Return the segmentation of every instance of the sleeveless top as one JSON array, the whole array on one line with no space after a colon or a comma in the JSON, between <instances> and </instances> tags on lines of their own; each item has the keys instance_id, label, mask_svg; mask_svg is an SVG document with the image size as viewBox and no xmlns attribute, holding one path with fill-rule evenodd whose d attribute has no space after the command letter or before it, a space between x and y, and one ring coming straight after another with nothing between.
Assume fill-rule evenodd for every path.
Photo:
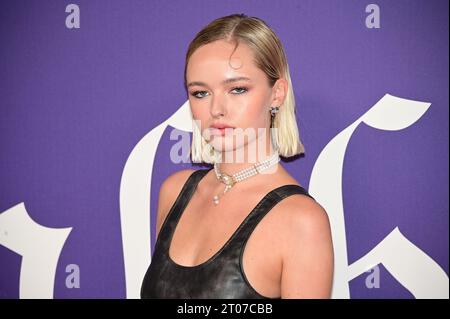
<instances>
[{"instance_id":1,"label":"sleeveless top","mask_svg":"<svg viewBox=\"0 0 450 319\"><path fill-rule=\"evenodd\" d=\"M186 266L175 263L169 256L170 244L177 224L183 212L195 191L199 182L210 169L195 170L187 180L167 216L162 226L156 242L154 252L151 263L145 275L141 288L141 298L159 298L182 299L196 298L201 299L213 298L218 299L249 299L268 298L258 293L249 283L244 273L242 265L242 258L246 242L254 229L264 216L281 200L293 194L301 194L306 195L314 199L305 189L298 185L291 184L278 187L267 193L248 215L222 248L206 261L198 265L192 266Z\"/></svg>"}]
</instances>

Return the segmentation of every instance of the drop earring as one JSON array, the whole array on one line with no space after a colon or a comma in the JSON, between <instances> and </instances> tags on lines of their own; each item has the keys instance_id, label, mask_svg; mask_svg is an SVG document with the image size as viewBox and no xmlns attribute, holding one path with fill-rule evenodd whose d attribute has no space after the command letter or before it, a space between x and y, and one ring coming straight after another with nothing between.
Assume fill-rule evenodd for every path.
<instances>
[{"instance_id":1,"label":"drop earring","mask_svg":"<svg viewBox=\"0 0 450 319\"><path fill-rule=\"evenodd\" d=\"M274 127L274 123L276 115L279 111L279 106L274 106L276 107L270 107L271 120L270 127L271 134L270 135L271 140L274 147L278 152L279 149L277 133L277 128Z\"/></svg>"},{"instance_id":2,"label":"drop earring","mask_svg":"<svg viewBox=\"0 0 450 319\"><path fill-rule=\"evenodd\" d=\"M277 106L273 107L270 107L271 120L271 124L270 126L272 129L274 121L276 115L279 111L279 107Z\"/></svg>"},{"instance_id":3,"label":"drop earring","mask_svg":"<svg viewBox=\"0 0 450 319\"><path fill-rule=\"evenodd\" d=\"M271 107L270 110L271 116L275 116L277 112L278 114L279 110L279 106L274 106L276 107Z\"/></svg>"}]
</instances>

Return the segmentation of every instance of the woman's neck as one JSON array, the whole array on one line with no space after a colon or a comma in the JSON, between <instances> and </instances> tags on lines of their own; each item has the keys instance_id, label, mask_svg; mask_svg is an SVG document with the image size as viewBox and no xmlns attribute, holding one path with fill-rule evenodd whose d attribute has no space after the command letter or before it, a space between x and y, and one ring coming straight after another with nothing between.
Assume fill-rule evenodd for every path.
<instances>
[{"instance_id":1,"label":"woman's neck","mask_svg":"<svg viewBox=\"0 0 450 319\"><path fill-rule=\"evenodd\" d=\"M252 145L247 144L243 148L237 149L227 152L221 152L222 160L218 165L220 172L232 175L242 170L252 167L254 164L262 162L270 158L275 152L275 150L270 141L262 151ZM271 169L267 169L267 173L272 173L276 172L278 165L273 165Z\"/></svg>"}]
</instances>

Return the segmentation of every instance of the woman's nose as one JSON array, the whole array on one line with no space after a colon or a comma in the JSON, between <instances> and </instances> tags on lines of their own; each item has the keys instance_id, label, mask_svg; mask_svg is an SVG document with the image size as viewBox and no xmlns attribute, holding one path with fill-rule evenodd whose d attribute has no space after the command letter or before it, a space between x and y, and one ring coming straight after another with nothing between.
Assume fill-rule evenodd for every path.
<instances>
[{"instance_id":1,"label":"woman's nose","mask_svg":"<svg viewBox=\"0 0 450 319\"><path fill-rule=\"evenodd\" d=\"M210 110L211 116L215 118L218 117L227 115L226 114L226 107L224 101L220 99L216 98L213 99Z\"/></svg>"}]
</instances>

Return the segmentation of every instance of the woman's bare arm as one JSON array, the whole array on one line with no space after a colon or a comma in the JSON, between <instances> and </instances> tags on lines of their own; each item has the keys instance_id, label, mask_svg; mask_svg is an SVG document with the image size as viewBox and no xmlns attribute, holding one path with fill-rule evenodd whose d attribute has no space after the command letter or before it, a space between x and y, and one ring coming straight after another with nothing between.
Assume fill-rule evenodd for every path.
<instances>
[{"instance_id":1,"label":"woman's bare arm","mask_svg":"<svg viewBox=\"0 0 450 319\"><path fill-rule=\"evenodd\" d=\"M291 202L289 210L286 215L285 226L286 231L283 236L282 257L283 263L281 283L281 298L294 298L298 299L303 298L313 299L320 298L330 298L333 276L334 258L331 231L328 216L323 207L313 200L302 197Z\"/></svg>"}]
</instances>

